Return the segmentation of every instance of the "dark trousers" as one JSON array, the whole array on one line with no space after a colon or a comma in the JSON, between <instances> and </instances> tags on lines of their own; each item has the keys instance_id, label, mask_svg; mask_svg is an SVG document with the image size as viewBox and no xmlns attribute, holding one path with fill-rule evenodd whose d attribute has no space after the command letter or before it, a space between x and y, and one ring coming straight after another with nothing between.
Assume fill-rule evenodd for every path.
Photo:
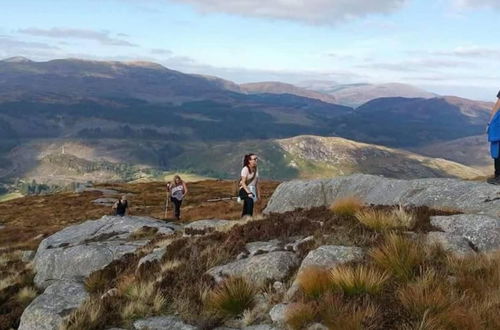
<instances>
[{"instance_id":1,"label":"dark trousers","mask_svg":"<svg viewBox=\"0 0 500 330\"><path fill-rule=\"evenodd\" d=\"M253 214L254 201L253 198L249 197L246 191L242 188L239 191L239 196L243 201L243 205L242 216L248 215L252 216Z\"/></svg>"},{"instance_id":2,"label":"dark trousers","mask_svg":"<svg viewBox=\"0 0 500 330\"><path fill-rule=\"evenodd\" d=\"M500 157L498 158L494 158L495 175L495 177L500 177Z\"/></svg>"},{"instance_id":3,"label":"dark trousers","mask_svg":"<svg viewBox=\"0 0 500 330\"><path fill-rule=\"evenodd\" d=\"M177 220L178 219L180 218L180 209L182 202L182 200L179 200L173 197L170 198L170 199L174 205L174 214Z\"/></svg>"}]
</instances>

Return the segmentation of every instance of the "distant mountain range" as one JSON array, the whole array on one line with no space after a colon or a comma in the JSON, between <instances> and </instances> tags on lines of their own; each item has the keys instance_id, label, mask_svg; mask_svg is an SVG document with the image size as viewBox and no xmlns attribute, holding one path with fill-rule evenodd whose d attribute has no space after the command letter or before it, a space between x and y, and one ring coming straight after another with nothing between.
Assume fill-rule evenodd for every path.
<instances>
[{"instance_id":1,"label":"distant mountain range","mask_svg":"<svg viewBox=\"0 0 500 330\"><path fill-rule=\"evenodd\" d=\"M36 62L23 58L12 58L0 62L0 179L28 173L38 165L33 164L24 169L18 158L9 159L16 145L32 153L31 158L40 161L37 149L30 147L44 140L55 141L86 141L85 145L100 145L100 156L107 150L116 156L113 148L120 150L121 158L110 161L136 165L147 158L147 165L164 169L172 168L198 170L199 166L190 165L189 157L196 159L193 155L199 153L211 158L206 152L227 144L241 146L232 156L239 160L239 155L257 144L246 145L246 141L286 139L301 135L336 137L399 148L415 148L482 134L487 121L491 104L454 97L437 97L425 92L419 97L379 97L389 90L394 94L398 88L380 88L376 86L359 86L337 85L335 90L321 89L317 91L278 82L266 82L240 85L217 77L181 73L150 62L110 62L70 59ZM337 104L349 89L358 92L357 100L365 99L369 101L355 108ZM305 176L305 172L280 163L277 168L291 174L282 177ZM466 175L433 169L418 172L422 175L467 176ZM278 148L277 156L289 152L286 146L273 141L271 149ZM397 85L400 91L420 93L418 89ZM311 177L324 170L322 166L305 166L313 170ZM335 169L323 173L340 173L345 170ZM50 164L56 164L61 158L51 158ZM275 165L270 164L269 175L280 172L270 169ZM209 149L204 150L198 147L205 144ZM209 160L203 157L198 159L202 163ZM220 171L214 170L213 175L222 175ZM101 141L116 141L113 145ZM203 174L210 174L208 169L203 169Z\"/></svg>"},{"instance_id":2,"label":"distant mountain range","mask_svg":"<svg viewBox=\"0 0 500 330\"><path fill-rule=\"evenodd\" d=\"M376 98L389 97L422 98L431 98L438 97L438 95L407 84L397 83L375 84L366 84L362 83L354 84L339 84L334 82L324 81L306 81L298 84L301 87L310 90L312 90L333 96L338 104L354 107L357 107Z\"/></svg>"}]
</instances>

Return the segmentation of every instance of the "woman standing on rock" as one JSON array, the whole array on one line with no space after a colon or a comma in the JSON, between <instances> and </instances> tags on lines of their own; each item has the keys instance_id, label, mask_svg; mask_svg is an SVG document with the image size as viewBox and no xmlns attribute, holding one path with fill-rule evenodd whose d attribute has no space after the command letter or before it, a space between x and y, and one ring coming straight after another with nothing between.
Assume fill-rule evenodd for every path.
<instances>
[{"instance_id":1,"label":"woman standing on rock","mask_svg":"<svg viewBox=\"0 0 500 330\"><path fill-rule=\"evenodd\" d=\"M239 196L243 203L242 217L249 216L253 216L253 212L254 202L257 201L260 196L260 189L258 183L258 176L257 161L258 159L256 155L251 153L244 156L243 167L241 171L241 176L239 184Z\"/></svg>"},{"instance_id":2,"label":"woman standing on rock","mask_svg":"<svg viewBox=\"0 0 500 330\"><path fill-rule=\"evenodd\" d=\"M488 183L500 185L500 110L500 91L497 95L497 100L494 106L491 111L489 124L487 130L488 136L488 140L491 144L490 149L491 155L494 159L494 169L495 167L494 178L488 179Z\"/></svg>"},{"instance_id":3,"label":"woman standing on rock","mask_svg":"<svg viewBox=\"0 0 500 330\"><path fill-rule=\"evenodd\" d=\"M170 192L170 199L174 205L174 213L176 220L180 220L180 209L183 199L187 195L188 189L186 183L181 179L179 175L175 175L172 183L167 183L167 191Z\"/></svg>"}]
</instances>

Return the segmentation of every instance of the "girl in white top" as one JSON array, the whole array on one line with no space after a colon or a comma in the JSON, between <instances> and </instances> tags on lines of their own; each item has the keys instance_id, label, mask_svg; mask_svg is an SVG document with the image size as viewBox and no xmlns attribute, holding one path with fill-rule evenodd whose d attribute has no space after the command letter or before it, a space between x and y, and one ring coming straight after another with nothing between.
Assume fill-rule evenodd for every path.
<instances>
[{"instance_id":1,"label":"girl in white top","mask_svg":"<svg viewBox=\"0 0 500 330\"><path fill-rule=\"evenodd\" d=\"M253 210L254 202L260 198L260 189L258 183L258 174L257 163L258 157L254 154L251 153L244 156L243 167L241 171L241 176L239 185L240 189L239 192L239 196L243 201L243 205L242 216L253 216Z\"/></svg>"}]
</instances>

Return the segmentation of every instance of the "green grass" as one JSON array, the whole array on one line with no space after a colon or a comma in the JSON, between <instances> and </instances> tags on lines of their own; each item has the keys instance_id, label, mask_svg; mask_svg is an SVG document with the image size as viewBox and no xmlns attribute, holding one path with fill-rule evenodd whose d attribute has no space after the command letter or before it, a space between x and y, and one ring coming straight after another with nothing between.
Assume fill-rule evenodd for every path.
<instances>
[{"instance_id":1,"label":"green grass","mask_svg":"<svg viewBox=\"0 0 500 330\"><path fill-rule=\"evenodd\" d=\"M9 193L0 195L0 202L3 202L18 198L19 198L24 196L20 193L16 193L18 192L14 193Z\"/></svg>"}]
</instances>

